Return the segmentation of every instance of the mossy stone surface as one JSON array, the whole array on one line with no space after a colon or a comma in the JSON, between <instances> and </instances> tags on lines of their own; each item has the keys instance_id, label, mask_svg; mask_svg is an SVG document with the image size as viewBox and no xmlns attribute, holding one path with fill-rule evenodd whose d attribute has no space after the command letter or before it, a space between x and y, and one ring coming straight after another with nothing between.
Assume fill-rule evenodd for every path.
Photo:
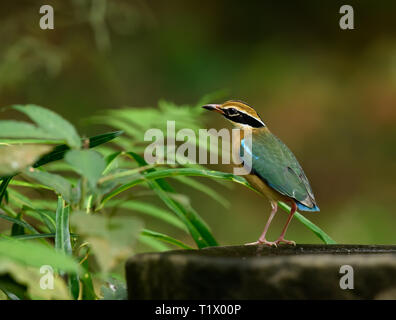
<instances>
[{"instance_id":1,"label":"mossy stone surface","mask_svg":"<svg viewBox=\"0 0 396 320\"><path fill-rule=\"evenodd\" d=\"M126 267L128 294L129 299L396 299L396 246L368 245L310 245L284 246L273 248L261 245L235 246L215 247L199 250L180 250L161 253L148 253L136 255L128 260ZM340 289L340 278L345 275L339 272L342 265L350 265L353 269L353 289Z\"/></svg>"}]
</instances>

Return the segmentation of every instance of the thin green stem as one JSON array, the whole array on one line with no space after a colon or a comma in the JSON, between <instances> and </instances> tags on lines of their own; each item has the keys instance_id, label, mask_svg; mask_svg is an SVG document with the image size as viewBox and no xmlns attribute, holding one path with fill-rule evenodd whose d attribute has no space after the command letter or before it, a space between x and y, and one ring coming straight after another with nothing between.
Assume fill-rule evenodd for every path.
<instances>
[{"instance_id":1,"label":"thin green stem","mask_svg":"<svg viewBox=\"0 0 396 320\"><path fill-rule=\"evenodd\" d=\"M54 140L34 139L0 139L0 144L10 145L15 144L61 144L66 142L63 140Z\"/></svg>"},{"instance_id":2,"label":"thin green stem","mask_svg":"<svg viewBox=\"0 0 396 320\"><path fill-rule=\"evenodd\" d=\"M9 184L10 185L25 187L37 189L45 189L50 190L52 189L44 185L40 184L36 184L23 181L19 180L11 180Z\"/></svg>"},{"instance_id":3,"label":"thin green stem","mask_svg":"<svg viewBox=\"0 0 396 320\"><path fill-rule=\"evenodd\" d=\"M101 184L107 181L115 179L129 176L134 175L141 172L155 167L159 165L157 164L152 164L150 165L144 166L128 170L112 174L106 176L100 179L99 178L98 184Z\"/></svg>"},{"instance_id":4,"label":"thin green stem","mask_svg":"<svg viewBox=\"0 0 396 320\"><path fill-rule=\"evenodd\" d=\"M79 208L80 210L84 210L85 208L85 204L86 204L85 200L87 191L87 179L86 177L82 177L81 180L81 197L79 205L80 206Z\"/></svg>"},{"instance_id":5,"label":"thin green stem","mask_svg":"<svg viewBox=\"0 0 396 320\"><path fill-rule=\"evenodd\" d=\"M90 195L89 196L87 200L86 213L90 213L92 205L92 203L93 195L92 194Z\"/></svg>"},{"instance_id":6,"label":"thin green stem","mask_svg":"<svg viewBox=\"0 0 396 320\"><path fill-rule=\"evenodd\" d=\"M6 213L12 217L16 218L19 215L16 212L7 206L3 205L1 205L0 208L2 210Z\"/></svg>"}]
</instances>

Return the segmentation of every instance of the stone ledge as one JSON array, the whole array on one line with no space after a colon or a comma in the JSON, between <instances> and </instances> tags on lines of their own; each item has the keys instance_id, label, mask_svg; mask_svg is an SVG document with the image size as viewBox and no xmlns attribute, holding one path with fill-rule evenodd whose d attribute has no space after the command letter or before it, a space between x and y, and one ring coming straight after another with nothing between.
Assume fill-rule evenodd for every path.
<instances>
[{"instance_id":1,"label":"stone ledge","mask_svg":"<svg viewBox=\"0 0 396 320\"><path fill-rule=\"evenodd\" d=\"M129 299L378 299L396 299L396 246L368 245L312 245L282 246L278 248L272 248L261 246L235 246L215 247L199 250L181 250L158 253L138 254L128 260L126 270ZM339 268L343 265L351 265L354 271L354 289L341 290L339 282L342 275Z\"/></svg>"}]
</instances>

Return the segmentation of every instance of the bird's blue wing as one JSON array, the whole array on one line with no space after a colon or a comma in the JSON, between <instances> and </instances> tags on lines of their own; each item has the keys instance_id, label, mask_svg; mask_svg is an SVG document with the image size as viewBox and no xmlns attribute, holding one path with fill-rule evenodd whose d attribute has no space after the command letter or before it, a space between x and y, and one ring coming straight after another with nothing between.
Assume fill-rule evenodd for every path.
<instances>
[{"instance_id":1,"label":"bird's blue wing","mask_svg":"<svg viewBox=\"0 0 396 320\"><path fill-rule=\"evenodd\" d=\"M313 193L308 181L300 165L294 155L282 141L268 131L252 134L252 142L250 147L244 138L241 142L241 157L244 161L249 154L248 160L251 160L252 172L258 176L263 180L272 188L282 194L294 199L302 210L318 211L320 209L316 206Z\"/></svg>"}]
</instances>

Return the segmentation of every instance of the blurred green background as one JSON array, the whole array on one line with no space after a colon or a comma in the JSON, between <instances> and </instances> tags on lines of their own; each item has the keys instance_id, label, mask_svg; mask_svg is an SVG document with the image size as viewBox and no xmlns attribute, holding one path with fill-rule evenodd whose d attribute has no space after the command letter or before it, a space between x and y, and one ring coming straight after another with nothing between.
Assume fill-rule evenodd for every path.
<instances>
[{"instance_id":1,"label":"blurred green background","mask_svg":"<svg viewBox=\"0 0 396 320\"><path fill-rule=\"evenodd\" d=\"M179 104L193 104L206 94L221 90L228 92L224 99L242 99L256 109L270 129L290 147L300 161L311 183L321 212L304 214L340 243L395 243L396 149L396 1L347 1L355 9L355 30L342 31L339 27L339 9L343 1L239 1L184 1L180 0L158 1L84 0L44 1L55 8L55 30L39 29L39 9L43 1L2 1L0 7L0 107L18 103L33 103L50 108L75 123L82 134L90 135L102 132L101 128L86 124L83 120L101 110L126 106L137 107L156 106L159 99L164 98ZM255 241L262 231L270 210L267 200L240 186L221 190L218 184L203 179L231 200L229 209L225 209L205 195L187 189L193 205L208 223L221 244L237 244ZM302 243L318 243L318 239L295 220L289 229L287 238ZM278 237L287 217L280 210L270 230L270 239ZM221 118L207 113L208 126L218 128L229 126Z\"/></svg>"}]
</instances>

